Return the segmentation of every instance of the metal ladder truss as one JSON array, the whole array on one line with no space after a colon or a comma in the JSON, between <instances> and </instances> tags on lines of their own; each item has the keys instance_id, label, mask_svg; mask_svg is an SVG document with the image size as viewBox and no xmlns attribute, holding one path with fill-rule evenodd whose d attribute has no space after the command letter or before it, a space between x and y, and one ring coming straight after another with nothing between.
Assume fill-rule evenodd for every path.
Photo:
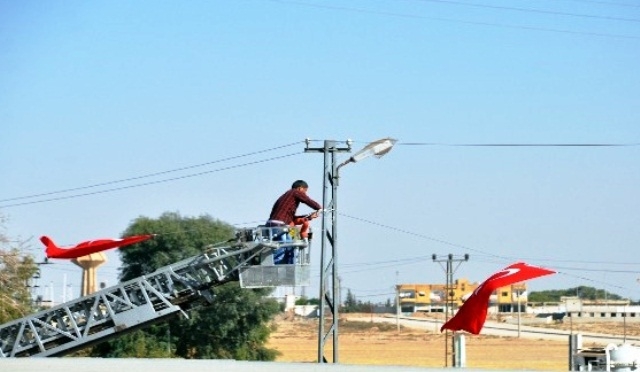
<instances>
[{"instance_id":1,"label":"metal ladder truss","mask_svg":"<svg viewBox=\"0 0 640 372\"><path fill-rule=\"evenodd\" d=\"M0 357L46 357L61 356L107 340L180 314L187 316L186 311L196 305L214 302L214 298L210 289L227 282L239 280L241 269L272 266L276 271L286 267L308 266L308 264L276 265L265 259L278 249L307 250L309 245L302 240L274 241L264 237L272 237L272 230L265 227L238 230L234 240L208 246L204 253L158 269L154 272L50 308L0 326ZM278 282L270 282L268 286L278 285Z\"/></svg>"}]
</instances>

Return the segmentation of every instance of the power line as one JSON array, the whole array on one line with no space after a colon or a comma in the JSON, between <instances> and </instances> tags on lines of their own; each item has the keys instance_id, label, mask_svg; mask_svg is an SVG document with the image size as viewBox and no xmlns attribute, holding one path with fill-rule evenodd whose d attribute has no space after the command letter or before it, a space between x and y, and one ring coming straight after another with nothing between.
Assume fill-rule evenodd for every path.
<instances>
[{"instance_id":1,"label":"power line","mask_svg":"<svg viewBox=\"0 0 640 372\"><path fill-rule=\"evenodd\" d=\"M85 190L139 180L196 168L277 150L293 146L302 142L295 142L271 148L225 158L189 166L111 181L42 193L0 199L0 203L38 198L72 192ZM223 171L285 158L299 154L293 153L287 155L279 156L247 163L171 178L112 188L96 191L56 197L0 205L0 208L5 208L63 200L75 198L152 185L200 176L211 173ZM640 143L445 143L423 142L401 142L396 145L414 146L485 147L631 147L640 146Z\"/></svg>"},{"instance_id":2,"label":"power line","mask_svg":"<svg viewBox=\"0 0 640 372\"><path fill-rule=\"evenodd\" d=\"M537 31L557 33L577 35L625 39L640 40L640 36L602 33L583 31L576 31L565 29L557 29L541 27L503 24L492 22L470 21L442 17L424 16L413 14L402 13L373 10L369 9L311 3L303 1L289 0L270 0L268 1L288 4L337 11L343 11L394 17L443 22L452 23L465 24L477 26L493 27L515 29L533 31Z\"/></svg>"},{"instance_id":3,"label":"power line","mask_svg":"<svg viewBox=\"0 0 640 372\"><path fill-rule=\"evenodd\" d=\"M384 296L394 296L395 294L395 292L389 292L387 293L381 293L362 295L355 295L357 299L358 298L370 298ZM356 291L355 289L354 292Z\"/></svg>"},{"instance_id":4,"label":"power line","mask_svg":"<svg viewBox=\"0 0 640 372\"><path fill-rule=\"evenodd\" d=\"M640 143L594 143L596 142L588 143L514 143L499 143L495 142L491 143L456 143L434 142L397 142L395 146L410 146L445 147L636 147L640 146ZM351 142L355 144L362 143L369 143L372 141L359 141L354 140Z\"/></svg>"},{"instance_id":5,"label":"power line","mask_svg":"<svg viewBox=\"0 0 640 372\"><path fill-rule=\"evenodd\" d=\"M640 274L638 270L634 271L630 270L625 271L621 270L599 269L583 270L582 268L578 268L555 266L551 266L549 267L557 271L557 273L567 277L582 280L612 288L614 288L631 291L637 290L637 288L632 288L608 282L602 280L598 280L571 273L569 272L581 272L586 271L608 273L630 273L634 274L636 273ZM363 272L378 270L385 268L390 268L412 264L421 264L424 260L417 258L412 262L401 263L399 264L394 262L397 260L389 260L390 264L375 266L367 267L355 270L343 270L341 275L346 275ZM481 262L490 262L494 263L496 261L475 260ZM501 261L495 263L503 264L506 262ZM411 260L410 258L406 260Z\"/></svg>"},{"instance_id":6,"label":"power line","mask_svg":"<svg viewBox=\"0 0 640 372\"><path fill-rule=\"evenodd\" d=\"M636 8L640 7L640 5L636 4L632 4L613 2L602 1L592 0L566 0L569 1L594 4L605 5L614 6L625 7L629 7Z\"/></svg>"},{"instance_id":7,"label":"power line","mask_svg":"<svg viewBox=\"0 0 640 372\"><path fill-rule=\"evenodd\" d=\"M618 284L607 283L607 282L596 280L592 278L566 273L567 272L558 271L557 274L562 275L576 279L593 283L607 286L608 287L615 288L623 290L635 290L633 289L628 287L624 287Z\"/></svg>"},{"instance_id":8,"label":"power line","mask_svg":"<svg viewBox=\"0 0 640 372\"><path fill-rule=\"evenodd\" d=\"M237 165L229 166L212 170L195 173L182 176L130 185L91 192L77 194L71 195L31 201L0 205L0 208L5 208L12 207L56 201L106 193L128 189L159 184L190 178L201 176L207 174L254 165L277 160L301 154L297 152L293 153L274 157L241 164Z\"/></svg>"},{"instance_id":9,"label":"power line","mask_svg":"<svg viewBox=\"0 0 640 372\"><path fill-rule=\"evenodd\" d=\"M631 288L582 276L568 273L572 271L587 272L593 272L631 274L640 274L640 270L619 270L603 268L597 269L588 269L583 266L577 267L561 266L552 264L562 262L566 263L593 264L633 265L634 263L624 262L608 262L596 261L574 260L558 260L529 258L538 262L546 261L552 263L551 268L558 271L558 274L583 280L613 288L625 290L638 290ZM342 216L388 229L451 246L462 248L480 253L488 257L498 258L500 264L514 260L525 260L521 257L515 257L501 256L485 252L465 246L453 243L440 239L435 238L422 234L417 233L352 216L341 214ZM421 258L424 259L424 255L411 258L403 259L397 259L372 263L367 267L356 270L351 270L343 272L343 274L348 274L365 271L376 270L387 267L392 267L420 262ZM481 258L476 261L485 262ZM366 262L359 265L367 266ZM412 258L415 262L409 262ZM489 263L495 261L485 261ZM640 265L640 262L635 264ZM379 265L386 264L382 266Z\"/></svg>"},{"instance_id":10,"label":"power line","mask_svg":"<svg viewBox=\"0 0 640 372\"><path fill-rule=\"evenodd\" d=\"M395 145L414 146L432 146L455 147L635 147L640 146L640 143L444 143L422 142L400 142Z\"/></svg>"},{"instance_id":11,"label":"power line","mask_svg":"<svg viewBox=\"0 0 640 372\"><path fill-rule=\"evenodd\" d=\"M406 266L419 264L423 262L428 260L413 259L409 259L405 262L401 263L391 262L387 264L382 264L372 265L371 267L367 267L359 269L351 269L343 270L340 274L347 275L357 273L370 271L383 269L388 268L396 268L402 266Z\"/></svg>"},{"instance_id":12,"label":"power line","mask_svg":"<svg viewBox=\"0 0 640 372\"><path fill-rule=\"evenodd\" d=\"M218 163L250 156L263 153L277 150L299 144L301 142L296 142L287 144L267 149L229 157L194 165L163 171L122 179L100 183L90 185L71 188L48 192L4 199L0 199L0 203L10 201L29 199L34 198L70 192L105 186L138 180L181 171L193 169Z\"/></svg>"},{"instance_id":13,"label":"power line","mask_svg":"<svg viewBox=\"0 0 640 372\"><path fill-rule=\"evenodd\" d=\"M340 213L342 216L363 222L382 227L387 229L396 231L422 238L446 245L454 247L460 248L494 257L496 258L507 259L507 257L484 252L473 248L458 244L447 241L422 234L416 233L403 229L386 225L366 219L353 216L347 215Z\"/></svg>"},{"instance_id":14,"label":"power line","mask_svg":"<svg viewBox=\"0 0 640 372\"><path fill-rule=\"evenodd\" d=\"M581 267L556 266L553 268L560 270L576 271L587 272L599 272L610 273L614 274L617 273L636 274L640 274L640 270L626 270L604 269L592 269Z\"/></svg>"},{"instance_id":15,"label":"power line","mask_svg":"<svg viewBox=\"0 0 640 372\"><path fill-rule=\"evenodd\" d=\"M382 261L366 262L358 263L344 264L341 266L346 267L370 266L382 264L397 263L408 263L408 262L412 263L418 260L431 260L431 255L426 256L419 256L401 259L386 260Z\"/></svg>"},{"instance_id":16,"label":"power line","mask_svg":"<svg viewBox=\"0 0 640 372\"><path fill-rule=\"evenodd\" d=\"M448 0L415 0L422 2L431 2L436 3L457 5L471 7L499 10L515 11L520 12L553 15L572 17L596 19L612 21L636 22L640 22L640 19L605 16L573 13L538 9L513 7L509 6L501 6L484 4L470 3L460 1Z\"/></svg>"},{"instance_id":17,"label":"power line","mask_svg":"<svg viewBox=\"0 0 640 372\"><path fill-rule=\"evenodd\" d=\"M450 246L464 249L478 253L486 257L491 257L500 259L500 263L508 262L512 260L534 260L538 262L565 263L602 265L636 265L640 266L640 262L627 262L608 261L568 260L543 259L532 257L518 257L497 255L463 245L450 242L439 238L435 238L427 235L413 232L404 229L398 228L362 218L357 217L340 213L340 215L349 218L362 222L377 226L409 235L414 236ZM408 258L364 263L352 263L351 266L373 266L381 264L400 263L407 263L411 260L424 260L431 259L431 256L417 256ZM555 268L569 270L578 270L598 272L625 273L640 273L640 270L623 270L601 269L589 269L582 266L577 268L564 266L555 266ZM496 262L494 261L486 261L489 262Z\"/></svg>"}]
</instances>

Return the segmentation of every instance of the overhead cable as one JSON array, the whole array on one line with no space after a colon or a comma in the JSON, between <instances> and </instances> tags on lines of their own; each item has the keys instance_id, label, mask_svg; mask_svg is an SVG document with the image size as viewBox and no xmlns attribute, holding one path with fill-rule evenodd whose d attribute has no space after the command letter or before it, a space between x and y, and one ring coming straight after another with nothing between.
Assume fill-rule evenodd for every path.
<instances>
[{"instance_id":1,"label":"overhead cable","mask_svg":"<svg viewBox=\"0 0 640 372\"><path fill-rule=\"evenodd\" d=\"M225 158L199 164L187 166L169 170L152 173L128 178L105 182L89 185L71 188L36 194L9 198L4 199L0 199L0 203L9 201L22 200L64 193L77 191L127 182L173 173L181 171L193 169L214 164L237 159L250 156L277 150L288 147L300 144L300 142L291 143L271 148Z\"/></svg>"},{"instance_id":2,"label":"overhead cable","mask_svg":"<svg viewBox=\"0 0 640 372\"><path fill-rule=\"evenodd\" d=\"M505 6L501 6L485 4L472 3L460 1L446 0L417 0L421 2L430 2L456 5L489 9L500 10L515 11L529 13L536 13L541 14L563 16L585 18L597 19L611 21L640 22L640 19L605 16L587 14L583 14L546 10L542 9L524 8Z\"/></svg>"},{"instance_id":3,"label":"overhead cable","mask_svg":"<svg viewBox=\"0 0 640 372\"><path fill-rule=\"evenodd\" d=\"M596 264L628 265L628 262L611 262L576 260L563 260L543 259L529 258L538 262L550 262L552 265L546 265L552 269L557 270L559 274L615 288L626 290L636 290L631 288L589 278L569 273L570 271L591 272L598 272L616 274L637 274L638 270L615 270L603 268L593 269L586 268L583 266L578 267L560 266L554 264L557 263ZM509 263L515 260L521 260L526 259L521 257L513 257L497 255L468 247L463 245L452 243L444 240L386 225L365 219L340 213L341 216L349 218L391 230L433 241L439 243L476 252L483 256L496 258L499 260L486 260L486 262L495 262L500 264ZM401 266L419 262L425 259L425 255L406 259L397 259L385 261L379 261L370 263L350 264L353 269L341 272L343 275L373 270L378 270L382 268ZM356 269L352 267L362 265L366 267ZM477 261L484 261L481 258ZM410 262L412 258L414 261Z\"/></svg>"},{"instance_id":4,"label":"overhead cable","mask_svg":"<svg viewBox=\"0 0 640 372\"><path fill-rule=\"evenodd\" d=\"M69 199L100 194L145 186L146 186L164 183L200 176L207 174L238 168L264 163L289 157L302 154L299 152L288 154L241 164L229 166L212 170L195 173L182 176L147 182L124 186L89 192L43 199L0 205L0 208L4 208L56 201Z\"/></svg>"},{"instance_id":5,"label":"overhead cable","mask_svg":"<svg viewBox=\"0 0 640 372\"><path fill-rule=\"evenodd\" d=\"M268 1L287 4L339 11L355 12L365 14L369 14L422 20L426 20L442 22L464 24L479 26L503 28L515 29L531 31L537 31L588 36L636 40L640 40L640 36L582 31L577 31L566 29L559 29L531 26L504 24L492 22L470 21L443 17L425 16L414 14L384 11L379 11L370 9L341 6L335 6L316 3L312 3L308 1L280 0L270 0Z\"/></svg>"},{"instance_id":6,"label":"overhead cable","mask_svg":"<svg viewBox=\"0 0 640 372\"><path fill-rule=\"evenodd\" d=\"M400 142L395 145L403 146L439 146L462 147L635 147L640 146L640 143L445 143L423 142Z\"/></svg>"}]
</instances>

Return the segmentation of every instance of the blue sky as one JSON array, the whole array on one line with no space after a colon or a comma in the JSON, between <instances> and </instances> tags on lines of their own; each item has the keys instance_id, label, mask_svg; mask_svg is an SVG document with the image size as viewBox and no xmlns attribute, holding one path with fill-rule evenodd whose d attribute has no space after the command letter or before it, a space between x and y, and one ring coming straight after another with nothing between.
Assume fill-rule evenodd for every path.
<instances>
[{"instance_id":1,"label":"blue sky","mask_svg":"<svg viewBox=\"0 0 640 372\"><path fill-rule=\"evenodd\" d=\"M321 147L324 140L354 140L354 151L378 138L393 137L399 142L387 156L343 167L339 191L339 269L343 285L364 301L391 298L395 283L443 282L446 274L430 255L471 254L454 275L477 282L517 260L557 269L561 273L529 282L532 291L588 285L640 300L640 261L633 255L640 240L639 156L640 130L640 7L632 2L558 1L286 1L240 0L236 1L93 1L0 1L0 213L7 217L6 233L14 239L28 241L30 251L39 259L44 255L38 236L49 235L61 244L119 235L138 216L157 217L167 210L191 217L207 214L242 228L264 222L274 200L298 178L310 182L310 196L322 201L323 156L304 152L304 138ZM78 269L67 263L43 266L41 285L69 283L77 294ZM561 144L565 143L630 145L607 147L505 147L459 146L469 144ZM100 279L115 284L119 262L116 250L99 272ZM319 243L314 245L314 271L317 276ZM305 291L316 296L316 284Z\"/></svg>"}]
</instances>

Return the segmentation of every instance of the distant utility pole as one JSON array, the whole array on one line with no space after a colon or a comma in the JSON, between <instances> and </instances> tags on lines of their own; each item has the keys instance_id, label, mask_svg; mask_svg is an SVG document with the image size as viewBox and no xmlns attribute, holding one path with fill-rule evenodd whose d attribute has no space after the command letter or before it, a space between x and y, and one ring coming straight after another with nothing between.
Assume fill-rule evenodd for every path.
<instances>
[{"instance_id":1,"label":"distant utility pole","mask_svg":"<svg viewBox=\"0 0 640 372\"><path fill-rule=\"evenodd\" d=\"M446 272L445 297L445 315L444 324L449 320L450 311L453 312L454 296L453 274L461 264L461 263L469 260L469 255L465 254L462 258L454 258L454 254L450 254L440 257L433 253L432 258L433 262L438 262L442 266L442 262L446 263L446 267L442 267ZM445 330L445 367L448 367L448 348L449 330ZM455 352L454 343L452 339L452 366L455 366ZM454 269L453 267L454 261L458 263Z\"/></svg>"},{"instance_id":2,"label":"distant utility pole","mask_svg":"<svg viewBox=\"0 0 640 372\"><path fill-rule=\"evenodd\" d=\"M397 333L401 332L400 331L400 329L399 318L401 309L400 308L400 304L399 291L400 287L398 283L398 279L399 271L396 271L396 287L395 285L396 293L396 319Z\"/></svg>"}]
</instances>

